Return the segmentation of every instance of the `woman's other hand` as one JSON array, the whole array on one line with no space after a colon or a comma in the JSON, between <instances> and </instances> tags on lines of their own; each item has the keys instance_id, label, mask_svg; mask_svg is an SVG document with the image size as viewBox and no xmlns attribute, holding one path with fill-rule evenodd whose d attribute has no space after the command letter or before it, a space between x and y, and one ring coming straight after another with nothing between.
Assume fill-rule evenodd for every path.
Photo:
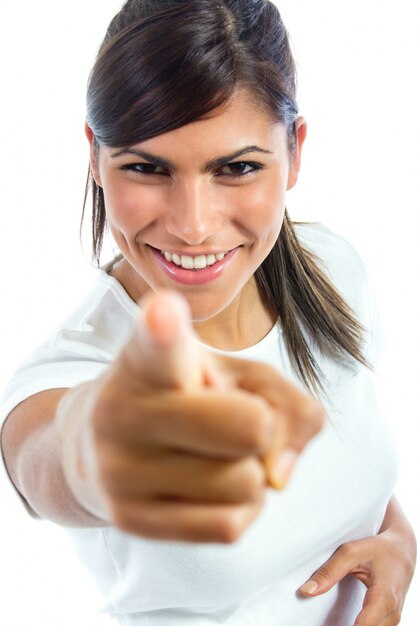
<instances>
[{"instance_id":1,"label":"woman's other hand","mask_svg":"<svg viewBox=\"0 0 417 626\"><path fill-rule=\"evenodd\" d=\"M210 352L196 342L186 302L177 293L165 292L147 297L141 303L143 310L134 334L115 361L101 378L69 391L58 406L56 422L60 437L62 462L67 481L78 502L89 512L127 532L150 538L204 542L235 542L262 509L267 485L279 488L285 486L296 459L310 439L320 430L323 422L323 412L318 402L290 383L270 366Z\"/></svg>"},{"instance_id":2,"label":"woman's other hand","mask_svg":"<svg viewBox=\"0 0 417 626\"><path fill-rule=\"evenodd\" d=\"M416 539L413 531L396 500L392 498L389 503L383 523L379 532L376 536L350 542L341 546L324 565L320 567L300 590L306 596L316 596L327 592L347 575L354 576L366 585L367 589L362 610L356 619L354 626L397 626L400 622L404 601L413 576L416 562ZM314 588L314 582L319 586Z\"/></svg>"}]
</instances>

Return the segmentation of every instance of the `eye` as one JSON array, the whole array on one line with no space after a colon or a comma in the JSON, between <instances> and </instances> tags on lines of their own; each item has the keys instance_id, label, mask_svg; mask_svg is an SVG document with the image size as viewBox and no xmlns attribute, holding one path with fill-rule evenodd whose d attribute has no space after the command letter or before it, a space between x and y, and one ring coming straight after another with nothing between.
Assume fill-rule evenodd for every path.
<instances>
[{"instance_id":1,"label":"eye","mask_svg":"<svg viewBox=\"0 0 417 626\"><path fill-rule=\"evenodd\" d=\"M243 162L233 162L229 163L221 168L217 175L221 175L226 176L233 178L238 178L252 174L253 174L265 167L259 163L242 161Z\"/></svg>"},{"instance_id":2,"label":"eye","mask_svg":"<svg viewBox=\"0 0 417 626\"><path fill-rule=\"evenodd\" d=\"M121 166L121 170L125 171L129 171L140 174L151 175L151 174L158 175L166 175L169 173L161 166L146 162L142 162L138 163L132 163Z\"/></svg>"}]
</instances>

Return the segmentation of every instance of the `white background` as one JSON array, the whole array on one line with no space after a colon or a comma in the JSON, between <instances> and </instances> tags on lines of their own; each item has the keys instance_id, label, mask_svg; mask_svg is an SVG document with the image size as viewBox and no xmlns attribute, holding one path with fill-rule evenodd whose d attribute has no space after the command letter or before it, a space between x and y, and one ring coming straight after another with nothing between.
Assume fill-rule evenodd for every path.
<instances>
[{"instance_id":1,"label":"white background","mask_svg":"<svg viewBox=\"0 0 417 626\"><path fill-rule=\"evenodd\" d=\"M344 3L331 0L281 0L277 2L289 30L299 69L299 103L309 125L300 180L287 199L290 216L309 221L321 221L347 237L361 253L377 288L388 339L388 349L380 369L384 377L384 405L401 457L401 473L396 492L415 529L417 525L415 478L417 470L415 388L416 369L415 297L417 204L416 179L417 101L415 83L417 51L415 32L416 14L413 0L353 0ZM94 279L94 270L88 265L88 237L84 256L80 247L78 233L88 159L87 142L83 134L85 88L88 72L109 20L120 6L119 0L93 0L65 3L48 0L10 2L1 1L0 53L0 235L3 260L1 278L1 340L0 385L3 389L15 366L73 307ZM0 495L0 622L8 626L105 626L109 619L95 615L97 596L92 582L73 556L63 531L46 522L36 522L27 517L11 492L2 483ZM417 583L413 584L405 607L402 626L414 626L417 622Z\"/></svg>"}]
</instances>

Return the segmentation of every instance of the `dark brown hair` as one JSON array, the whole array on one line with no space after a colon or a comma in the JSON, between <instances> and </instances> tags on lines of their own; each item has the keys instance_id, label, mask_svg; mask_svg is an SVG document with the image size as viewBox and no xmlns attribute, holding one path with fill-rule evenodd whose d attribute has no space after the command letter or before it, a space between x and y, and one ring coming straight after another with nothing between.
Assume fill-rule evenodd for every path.
<instances>
[{"instance_id":1,"label":"dark brown hair","mask_svg":"<svg viewBox=\"0 0 417 626\"><path fill-rule=\"evenodd\" d=\"M238 87L242 87L279 122L286 126L290 157L296 145L295 123L298 113L296 98L296 70L286 30L277 8L267 0L127 0L110 24L89 78L87 98L87 121L93 132L97 152L100 145L118 147L136 144L210 115L227 103ZM279 317L291 362L295 371L306 386L317 393L324 388L322 374L310 347L312 339L322 352L339 359L355 360L367 366L361 347L363 330L351 310L321 269L315 256L298 241L291 221L286 213L280 235L270 253L254 274L264 303L275 317ZM95 182L90 171L86 192L91 184L93 200L93 255L98 265L106 224L103 190Z\"/></svg>"}]
</instances>

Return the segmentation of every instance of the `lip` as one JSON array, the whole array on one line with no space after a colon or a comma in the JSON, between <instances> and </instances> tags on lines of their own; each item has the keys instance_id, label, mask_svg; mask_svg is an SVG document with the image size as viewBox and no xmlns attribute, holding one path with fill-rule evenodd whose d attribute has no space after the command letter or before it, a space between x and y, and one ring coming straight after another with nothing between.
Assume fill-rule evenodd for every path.
<instances>
[{"instance_id":1,"label":"lip","mask_svg":"<svg viewBox=\"0 0 417 626\"><path fill-rule=\"evenodd\" d=\"M148 246L155 259L166 275L173 280L178 283L191 286L196 285L201 285L209 283L221 277L237 252L240 246L229 251L222 260L211 266L198 270L188 270L167 261L161 251L151 246Z\"/></svg>"},{"instance_id":2,"label":"lip","mask_svg":"<svg viewBox=\"0 0 417 626\"><path fill-rule=\"evenodd\" d=\"M186 251L182 251L174 250L170 248L163 248L159 249L152 246L148 245L155 250L157 250L171 253L172 254L176 254L179 256L188 256L193 258L200 256L204 256L215 255L221 253L225 253L226 255L227 248L222 250L214 251L206 251L208 250L200 251L192 251L194 252ZM232 249L227 250L230 252Z\"/></svg>"}]
</instances>

